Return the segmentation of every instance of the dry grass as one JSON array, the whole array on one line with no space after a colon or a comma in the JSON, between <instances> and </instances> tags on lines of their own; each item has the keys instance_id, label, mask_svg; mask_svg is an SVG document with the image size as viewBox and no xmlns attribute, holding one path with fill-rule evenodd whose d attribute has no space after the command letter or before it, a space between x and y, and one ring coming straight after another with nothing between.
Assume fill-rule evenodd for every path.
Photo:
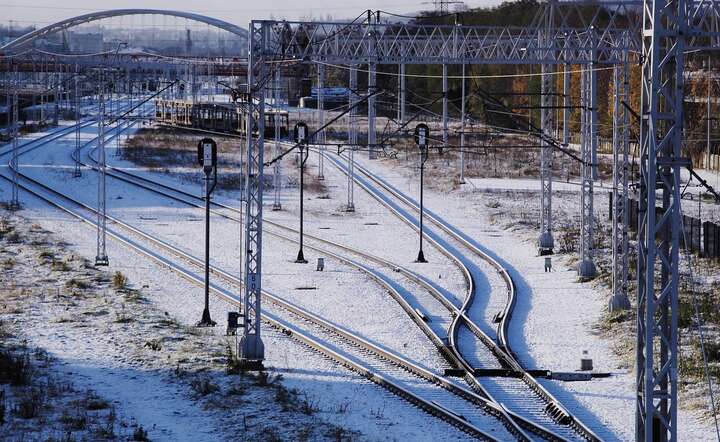
<instances>
[{"instance_id":1,"label":"dry grass","mask_svg":"<svg viewBox=\"0 0 720 442\"><path fill-rule=\"evenodd\" d=\"M180 173L183 180L200 183L204 176L197 163L197 143L207 135L180 129L159 127L157 128L143 128L136 133L127 141L123 150L123 158L143 167L167 173L171 172ZM236 190L241 189L243 182L240 160L240 150L244 145L241 139L214 134L210 135L218 144L218 189ZM185 168L197 169L190 172L180 172L172 169Z\"/></svg>"}]
</instances>

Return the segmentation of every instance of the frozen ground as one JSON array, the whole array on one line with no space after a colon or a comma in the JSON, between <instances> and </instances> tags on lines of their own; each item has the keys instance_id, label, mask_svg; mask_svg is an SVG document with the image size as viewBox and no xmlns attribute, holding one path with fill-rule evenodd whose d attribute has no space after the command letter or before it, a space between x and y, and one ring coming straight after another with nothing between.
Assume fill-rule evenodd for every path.
<instances>
[{"instance_id":1,"label":"frozen ground","mask_svg":"<svg viewBox=\"0 0 720 442\"><path fill-rule=\"evenodd\" d=\"M578 282L574 268L567 265L567 258L554 257L553 273L544 272L544 258L537 255L535 238L526 231L512 232L491 221L487 204L494 200L504 207L514 207L513 213L525 211L529 219L537 219L539 197L526 196L522 190L533 189L532 180L494 179L475 179L456 190L437 190L430 186L425 189L425 203L427 207L471 236L508 268L518 288L519 300L511 325L510 342L517 354L527 367L560 371L578 370L583 349L593 358L595 371L612 373L612 377L596 379L590 382L566 383L555 381L542 382L574 412L581 411L580 417L604 427L621 440L632 440L634 436L634 373L622 368L623 364L612 352L611 343L598 335L597 326L607 306L609 291L598 284ZM357 155L356 159L413 198L418 198L418 171L406 162L389 160L369 161L365 155ZM680 440L710 440L716 437L710 423L691 412L680 410ZM564 197L563 210L573 213L578 210ZM573 191L573 183L558 183L559 191ZM607 209L597 202L597 210ZM539 190L539 183L535 181L534 191ZM515 195L519 189L522 197Z\"/></svg>"},{"instance_id":2,"label":"frozen ground","mask_svg":"<svg viewBox=\"0 0 720 442\"><path fill-rule=\"evenodd\" d=\"M431 418L389 393L305 349L283 335L267 331L265 337L267 351L267 364L284 377L283 384L290 388L297 388L314 402L320 410L317 415L331 423L336 422L352 431L360 431L366 439L377 440L408 439L417 440L459 439L463 436L443 423ZM163 269L143 260L110 240L108 250L112 271L121 271L143 288L143 292L158 310L167 312L182 324L189 325L197 321L201 310L201 291ZM114 369L113 354L93 351L103 337L92 336L85 351L56 346L56 356L61 360L75 361L79 351L89 368L83 371L86 377L83 382L100 385L110 394L121 396L128 385L145 385L145 376L125 376L122 369ZM23 193L24 215L73 244L67 248L88 259L95 257L95 239L94 230L32 198ZM66 149L50 150L50 157L39 158L38 163L20 161L23 169L37 174L44 179L63 181L68 189L74 189L91 200L94 193L94 181L86 176L82 181L74 182L68 178L69 168L64 168ZM151 394L148 389L146 394L134 399L129 395L123 396L120 406L124 411L140 412L135 416L151 425L154 415L143 415L144 400L153 397L175 397L172 392L161 390ZM231 307L214 300L212 313L215 319L222 320ZM178 428L182 428L182 403L179 414L157 410L153 411L168 414L170 428L177 421ZM289 286L298 282L293 274L284 279L277 269L269 281L278 280ZM244 405L240 410L256 417L263 410L252 405ZM415 326L409 326L398 342L411 342L409 333L417 333ZM359 304L357 317L373 319L364 304ZM151 204L145 204L145 213L150 217L156 216L158 209ZM1 183L0 197L7 200L8 190L7 184ZM180 209L169 207L163 209L185 219ZM111 206L120 201L110 197ZM147 381L157 385L151 374ZM192 230L185 235L192 242ZM169 436L166 440L179 440ZM222 333L219 326L215 333ZM346 408L349 412L337 412ZM134 204L128 205L138 210Z\"/></svg>"},{"instance_id":3,"label":"frozen ground","mask_svg":"<svg viewBox=\"0 0 720 442\"><path fill-rule=\"evenodd\" d=\"M537 209L533 197L516 198L516 191L532 189L532 181L478 180L455 191L426 190L426 206L466 232L509 268L518 287L520 300L511 326L511 344L527 367L571 372L578 367L582 350L588 350L598 371L612 372L611 378L571 384L547 381L546 385L584 419L613 433L607 438L633 439L634 375L620 368L622 364L613 356L609 343L593 332L606 305L607 291L593 284L579 284L563 258L554 258L554 273L544 273L542 261L526 233L511 232L491 222L486 205L491 199L508 206L523 206L531 220ZM299 304L432 367L435 356L426 339L381 289L355 270L330 260L327 273L320 275L309 266L298 270L292 263L297 247L284 241L266 239L266 286ZM284 376L283 384L296 387L318 401L322 419L362 433L366 439L434 440L463 438L460 434L423 414L388 393L317 357L283 336L267 332L268 363ZM356 186L356 213L348 214L341 210L345 202L345 178L326 162L324 187L306 200L307 232L370 251L432 278L461 300L466 288L461 275L451 261L430 247L425 253L432 257L430 266L413 264L417 235ZM111 213L157 234L200 257L201 213L116 183L109 188ZM159 311L166 311L187 326L195 322L200 310L200 290L111 242L109 248L111 267L129 275L131 280L149 285L143 290ZM21 166L34 175L62 187L89 202L94 201L94 178L87 171L81 180L70 179L69 144L59 144L53 149L42 149L21 159ZM72 250L91 260L95 255L93 230L25 196L25 216L52 230L73 244ZM227 221L213 220L218 240L214 249L215 263L237 274L237 226ZM414 170L395 163L357 159L415 198L418 192ZM283 190L283 212L271 212L272 190L266 192L266 217L290 225L297 222L297 189L287 188ZM711 428L688 413L681 414L681 440L711 440ZM213 300L213 317L221 320L230 307ZM236 196L228 192L218 196L237 205ZM575 192L573 183L556 186L564 192ZM73 356L68 349L57 349L60 358ZM2 182L0 198L7 199L8 186ZM103 376L128 382L110 371L103 372ZM300 286L315 285L319 290L295 291ZM316 171L316 156L310 158L310 174ZM126 405L130 411L142 410L142 402L133 405ZM350 413L333 412L350 403ZM101 358L92 363L102 367L109 362ZM180 186L170 174L161 178ZM283 164L286 171L292 166L291 158ZM112 158L111 163L130 166ZM487 307L485 321L492 316ZM312 261L317 255L305 253ZM484 193L491 186L493 194Z\"/></svg>"}]
</instances>

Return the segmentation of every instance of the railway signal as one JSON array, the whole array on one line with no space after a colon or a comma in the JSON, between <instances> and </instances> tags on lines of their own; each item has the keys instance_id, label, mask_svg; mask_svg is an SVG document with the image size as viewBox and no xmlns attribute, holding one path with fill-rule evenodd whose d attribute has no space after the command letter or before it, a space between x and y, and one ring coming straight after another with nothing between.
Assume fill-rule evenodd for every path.
<instances>
[{"instance_id":1,"label":"railway signal","mask_svg":"<svg viewBox=\"0 0 720 442\"><path fill-rule=\"evenodd\" d=\"M307 124L301 121L295 125L294 132L295 142L299 144L300 164L300 227L299 250L295 263L308 263L304 256L303 249L304 223L303 221L304 197L304 171L305 163L308 157L307 149L305 149L307 143L308 129Z\"/></svg>"},{"instance_id":2,"label":"railway signal","mask_svg":"<svg viewBox=\"0 0 720 442\"><path fill-rule=\"evenodd\" d=\"M419 251L416 262L421 263L428 263L424 256L423 247L423 218L424 210L423 206L424 186L424 165L428 157L428 138L430 133L429 128L425 123L419 123L415 129L415 141L420 151L420 205L419 228Z\"/></svg>"},{"instance_id":3,"label":"railway signal","mask_svg":"<svg viewBox=\"0 0 720 442\"><path fill-rule=\"evenodd\" d=\"M217 144L212 138L204 138L198 144L197 150L198 158L198 163L202 166L205 177L204 181L205 191L205 275L204 288L205 304L201 319L197 324L198 327L214 327L217 323L211 319L209 308L209 286L210 282L209 278L210 238L210 196L217 183Z\"/></svg>"}]
</instances>

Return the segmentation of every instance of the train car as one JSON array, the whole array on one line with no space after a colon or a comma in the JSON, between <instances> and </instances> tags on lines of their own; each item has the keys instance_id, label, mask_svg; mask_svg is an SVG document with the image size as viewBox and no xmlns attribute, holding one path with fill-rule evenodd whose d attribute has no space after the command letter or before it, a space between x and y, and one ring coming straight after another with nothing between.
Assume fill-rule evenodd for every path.
<instances>
[{"instance_id":1,"label":"train car","mask_svg":"<svg viewBox=\"0 0 720 442\"><path fill-rule=\"evenodd\" d=\"M217 132L242 135L246 135L247 113L247 107L240 103L193 103L188 101L155 99L155 121L165 124L182 127L193 128ZM268 109L265 113L265 125L264 130L265 138L274 138L276 116L278 121L280 138L288 137L289 114L286 110Z\"/></svg>"}]
</instances>

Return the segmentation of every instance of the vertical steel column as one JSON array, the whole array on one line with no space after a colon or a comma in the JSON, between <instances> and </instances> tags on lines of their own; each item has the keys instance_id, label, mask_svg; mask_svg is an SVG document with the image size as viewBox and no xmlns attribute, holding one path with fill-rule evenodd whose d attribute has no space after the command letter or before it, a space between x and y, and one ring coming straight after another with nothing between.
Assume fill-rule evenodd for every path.
<instances>
[{"instance_id":1,"label":"vertical steel column","mask_svg":"<svg viewBox=\"0 0 720 442\"><path fill-rule=\"evenodd\" d=\"M593 191L592 168L592 149L594 136L592 86L593 63L582 68L581 90L582 100L581 118L582 122L581 137L581 218L579 262L577 270L580 280L588 280L593 278L596 273L595 265L592 260L593 236Z\"/></svg>"},{"instance_id":2,"label":"vertical steel column","mask_svg":"<svg viewBox=\"0 0 720 442\"><path fill-rule=\"evenodd\" d=\"M591 35L592 48L591 53L591 69L589 73L590 113L590 134L591 140L592 180L596 182L599 178L598 167L598 155L597 157L598 143L597 131L598 123L598 86L597 82L598 78L597 44L597 40L594 29L592 26L589 31Z\"/></svg>"},{"instance_id":3,"label":"vertical steel column","mask_svg":"<svg viewBox=\"0 0 720 442\"><path fill-rule=\"evenodd\" d=\"M243 310L243 331L238 350L241 360L248 365L260 365L264 358L264 345L261 338L261 330L262 224L264 130L265 96L264 91L267 72L264 56L269 44L271 28L253 20L250 25L250 48L248 60L247 131L247 159L245 179L245 205L246 209L244 250L245 256ZM252 135L257 133L257 139Z\"/></svg>"},{"instance_id":4,"label":"vertical steel column","mask_svg":"<svg viewBox=\"0 0 720 442\"><path fill-rule=\"evenodd\" d=\"M369 152L369 159L377 159L376 144L376 99L375 95L376 87L376 64L371 62L368 66L368 87L367 93L371 95L367 102L368 110L368 130L367 141Z\"/></svg>"},{"instance_id":5,"label":"vertical steel column","mask_svg":"<svg viewBox=\"0 0 720 442\"><path fill-rule=\"evenodd\" d=\"M465 63L462 64L461 105L461 123L460 146L460 183L463 184L465 183L465 153L464 149L465 145L465 118L466 120L465 109L466 104L465 87L466 80L465 77L466 67Z\"/></svg>"},{"instance_id":6,"label":"vertical steel column","mask_svg":"<svg viewBox=\"0 0 720 442\"><path fill-rule=\"evenodd\" d=\"M58 70L57 62L57 58L55 56L53 59L53 78L54 82L53 93L54 104L53 123L54 126L57 126L59 122L59 91L61 83L61 74Z\"/></svg>"},{"instance_id":7,"label":"vertical steel column","mask_svg":"<svg viewBox=\"0 0 720 442\"><path fill-rule=\"evenodd\" d=\"M18 173L19 164L18 163L18 139L19 133L18 129L19 121L19 99L18 101L19 78L16 71L13 76L15 81L14 82L12 96L12 151L11 163L12 175L12 191L9 206L10 210L16 210L20 208L19 194Z\"/></svg>"},{"instance_id":8,"label":"vertical steel column","mask_svg":"<svg viewBox=\"0 0 720 442\"><path fill-rule=\"evenodd\" d=\"M47 88L45 70L45 60L43 59L40 64L40 68L39 79L41 91L40 92L40 124L43 125L45 121L45 92Z\"/></svg>"},{"instance_id":9,"label":"vertical steel column","mask_svg":"<svg viewBox=\"0 0 720 442\"><path fill-rule=\"evenodd\" d=\"M682 158L681 145L683 134L683 79L685 40L688 33L686 0L662 1L644 0L642 41L643 67L641 104L640 165L640 190L638 244L638 286L636 378L637 382L636 441L677 441L678 312L679 246L681 221L680 172L687 159ZM663 213L656 213L657 194L659 190ZM660 268L660 278L656 277L655 266Z\"/></svg>"},{"instance_id":10,"label":"vertical steel column","mask_svg":"<svg viewBox=\"0 0 720 442\"><path fill-rule=\"evenodd\" d=\"M612 296L609 302L609 311L628 310L630 306L627 283L628 279L628 241L629 215L627 210L628 204L629 142L628 112L621 103L628 100L628 68L627 51L624 52L622 65L615 65L613 71L613 82L615 89L613 108L613 185L612 196L613 200L612 215L612 237L613 267Z\"/></svg>"},{"instance_id":11,"label":"vertical steel column","mask_svg":"<svg viewBox=\"0 0 720 442\"><path fill-rule=\"evenodd\" d=\"M705 169L710 169L711 153L711 142L710 138L711 130L711 100L711 92L712 72L710 68L711 64L711 59L708 55L707 64L708 73L707 78L707 110L706 121L707 125L706 134L707 139L706 142L706 152Z\"/></svg>"},{"instance_id":12,"label":"vertical steel column","mask_svg":"<svg viewBox=\"0 0 720 442\"><path fill-rule=\"evenodd\" d=\"M97 211L97 226L96 253L95 266L107 266L109 262L106 252L106 163L105 140L105 123L106 113L104 97L105 91L105 79L102 74L99 81L98 98L98 139L97 143L98 149Z\"/></svg>"},{"instance_id":13,"label":"vertical steel column","mask_svg":"<svg viewBox=\"0 0 720 442\"><path fill-rule=\"evenodd\" d=\"M275 130L274 156L278 159L282 153L282 148L280 142L281 133L280 132L280 124L281 122L278 113L280 106L281 96L280 89L281 85L280 76L280 69L276 69L274 75L273 88L273 106L275 110L274 120ZM273 186L274 194L273 211L278 211L283 209L280 201L282 181L280 159L273 164Z\"/></svg>"},{"instance_id":14,"label":"vertical steel column","mask_svg":"<svg viewBox=\"0 0 720 442\"><path fill-rule=\"evenodd\" d=\"M318 122L319 128L325 125L324 99L324 95L323 91L325 72L323 64L317 64L318 84L317 102L318 118ZM325 131L321 130L318 134L316 141L320 143L318 151L318 180L324 180L324 175Z\"/></svg>"},{"instance_id":15,"label":"vertical steel column","mask_svg":"<svg viewBox=\"0 0 720 442\"><path fill-rule=\"evenodd\" d=\"M79 92L79 80L78 82L79 70L77 63L75 67L74 86L75 119L76 126L75 131L75 146L73 155L75 160L74 169L74 177L81 177L81 168L79 156L80 154L80 133L81 129L80 124L80 113L81 95Z\"/></svg>"},{"instance_id":16,"label":"vertical steel column","mask_svg":"<svg viewBox=\"0 0 720 442\"><path fill-rule=\"evenodd\" d=\"M350 147L348 154L347 194L347 203L346 212L355 212L354 199L354 153L357 148L357 109L353 107L357 101L357 71L356 67L351 65L349 71L349 93L348 102L350 107L348 126L348 140Z\"/></svg>"},{"instance_id":17,"label":"vertical steel column","mask_svg":"<svg viewBox=\"0 0 720 442\"><path fill-rule=\"evenodd\" d=\"M448 145L448 78L448 65L443 63L442 68L442 95L443 93L442 102L442 117L443 135L442 133L443 141L443 148L447 149Z\"/></svg>"},{"instance_id":18,"label":"vertical steel column","mask_svg":"<svg viewBox=\"0 0 720 442\"><path fill-rule=\"evenodd\" d=\"M564 60L563 67L563 107L564 105L563 114L563 144L565 147L569 146L570 140L570 108L571 104L570 89L571 74L570 73L570 65L568 62L569 52L567 39L569 33L565 32L565 40L563 56Z\"/></svg>"},{"instance_id":19,"label":"vertical steel column","mask_svg":"<svg viewBox=\"0 0 720 442\"><path fill-rule=\"evenodd\" d=\"M552 65L544 64L540 67L542 73L541 82L541 126L543 133L542 145L540 152L541 213L540 234L538 241L538 250L540 255L553 254L554 244L552 218L552 177L553 149L551 144L544 139L551 136L553 128L552 96L553 84ZM553 23L554 8L552 2L546 10L545 23L545 30L539 36L541 47L548 47L550 42Z\"/></svg>"},{"instance_id":20,"label":"vertical steel column","mask_svg":"<svg viewBox=\"0 0 720 442\"><path fill-rule=\"evenodd\" d=\"M398 122L400 127L405 123L406 119L406 78L405 74L406 70L406 64L399 64L399 86L399 115Z\"/></svg>"}]
</instances>

